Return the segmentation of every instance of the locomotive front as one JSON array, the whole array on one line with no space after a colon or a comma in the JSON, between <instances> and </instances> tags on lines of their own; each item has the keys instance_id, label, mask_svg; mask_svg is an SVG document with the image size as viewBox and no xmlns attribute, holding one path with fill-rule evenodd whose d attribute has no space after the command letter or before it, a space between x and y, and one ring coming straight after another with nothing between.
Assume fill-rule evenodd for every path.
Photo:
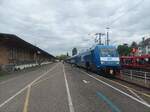
<instances>
[{"instance_id":1,"label":"locomotive front","mask_svg":"<svg viewBox=\"0 0 150 112\"><path fill-rule=\"evenodd\" d=\"M102 46L104 47L100 47L99 50L100 59L100 63L101 69L102 67L104 71L105 69L105 72L109 72L111 74L116 74L114 73L119 72L120 68L120 62L119 55L116 48L113 46Z\"/></svg>"}]
</instances>

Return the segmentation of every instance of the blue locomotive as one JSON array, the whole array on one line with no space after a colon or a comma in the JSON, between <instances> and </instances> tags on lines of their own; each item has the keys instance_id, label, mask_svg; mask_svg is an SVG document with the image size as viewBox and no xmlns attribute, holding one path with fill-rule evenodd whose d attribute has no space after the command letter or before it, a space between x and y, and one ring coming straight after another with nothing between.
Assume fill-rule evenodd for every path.
<instances>
[{"instance_id":1,"label":"blue locomotive","mask_svg":"<svg viewBox=\"0 0 150 112\"><path fill-rule=\"evenodd\" d=\"M119 55L116 48L114 46L102 45L97 45L92 48L82 53L79 53L79 54L72 57L67 60L68 61L73 64L77 65L77 66L92 70L93 71L99 72L100 71L111 74L115 74L119 72L120 68L120 62Z\"/></svg>"}]
</instances>

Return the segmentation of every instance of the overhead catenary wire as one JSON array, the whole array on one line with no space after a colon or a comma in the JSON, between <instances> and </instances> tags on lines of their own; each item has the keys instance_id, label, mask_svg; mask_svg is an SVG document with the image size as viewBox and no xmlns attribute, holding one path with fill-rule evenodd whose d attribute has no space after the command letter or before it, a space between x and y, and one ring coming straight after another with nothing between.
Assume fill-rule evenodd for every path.
<instances>
[{"instance_id":1,"label":"overhead catenary wire","mask_svg":"<svg viewBox=\"0 0 150 112\"><path fill-rule=\"evenodd\" d=\"M132 9L133 10L140 6L144 1L145 0L141 0L139 1L132 7L128 9L127 10L127 11L119 16L113 20L111 21L113 22L109 22L111 23L107 25L106 29L109 28L110 29L114 23L115 23L120 20L123 16L127 15L128 12L128 15L131 11L132 13ZM104 42L108 44L110 40L109 41L108 35L108 31L107 34L107 40L104 40L107 42ZM95 35L95 33L90 33L87 35Z\"/></svg>"},{"instance_id":2,"label":"overhead catenary wire","mask_svg":"<svg viewBox=\"0 0 150 112\"><path fill-rule=\"evenodd\" d=\"M132 12L132 10L136 9L138 7L144 2L144 0L140 0L140 1L136 3L133 7L129 8L126 12L121 15L113 20L111 23L110 25L109 23L109 27L110 27L124 16L128 13Z\"/></svg>"}]
</instances>

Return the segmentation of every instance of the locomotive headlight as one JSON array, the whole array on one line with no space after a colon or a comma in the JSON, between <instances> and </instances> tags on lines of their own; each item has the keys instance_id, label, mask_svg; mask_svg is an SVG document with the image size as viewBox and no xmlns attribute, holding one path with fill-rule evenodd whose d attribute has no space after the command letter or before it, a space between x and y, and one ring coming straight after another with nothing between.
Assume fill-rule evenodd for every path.
<instances>
[{"instance_id":1,"label":"locomotive headlight","mask_svg":"<svg viewBox=\"0 0 150 112\"><path fill-rule=\"evenodd\" d=\"M101 61L101 64L105 64L105 61Z\"/></svg>"},{"instance_id":2,"label":"locomotive headlight","mask_svg":"<svg viewBox=\"0 0 150 112\"><path fill-rule=\"evenodd\" d=\"M118 64L120 64L118 60L117 63Z\"/></svg>"}]
</instances>

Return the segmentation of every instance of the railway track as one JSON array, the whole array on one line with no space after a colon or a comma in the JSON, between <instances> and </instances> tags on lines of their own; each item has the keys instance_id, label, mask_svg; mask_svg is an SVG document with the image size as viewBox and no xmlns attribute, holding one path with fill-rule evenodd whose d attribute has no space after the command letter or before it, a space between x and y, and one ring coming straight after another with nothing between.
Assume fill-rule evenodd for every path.
<instances>
[{"instance_id":1,"label":"railway track","mask_svg":"<svg viewBox=\"0 0 150 112\"><path fill-rule=\"evenodd\" d=\"M73 70L75 68L83 71L86 72L92 76L93 76L101 80L105 81L109 84L115 87L120 87L118 88L124 91L131 93L129 94L135 96L137 98L142 101L147 101L145 102L150 103L150 88L147 87L133 82L130 80L126 80L120 77L114 77L114 76L103 73L97 73L87 70L86 69L81 67L77 67L74 65L72 66ZM134 78L134 74L132 77L132 81ZM145 84L145 81L142 82ZM131 79L130 75L129 78L130 79ZM140 79L142 79L141 77ZM121 74L120 75L121 77Z\"/></svg>"},{"instance_id":2,"label":"railway track","mask_svg":"<svg viewBox=\"0 0 150 112\"><path fill-rule=\"evenodd\" d=\"M104 74L100 73L100 74L90 71L88 71L84 68L79 67L81 68L79 69L85 70L83 71L87 72L92 75L94 74L98 76L99 75L106 79L107 80L108 80L114 83L123 87L127 89L131 89L135 91L140 94L142 93L144 95L150 98L150 88L149 88L145 86L140 85L136 83L123 79L119 77L115 77L111 75L103 73Z\"/></svg>"}]
</instances>

